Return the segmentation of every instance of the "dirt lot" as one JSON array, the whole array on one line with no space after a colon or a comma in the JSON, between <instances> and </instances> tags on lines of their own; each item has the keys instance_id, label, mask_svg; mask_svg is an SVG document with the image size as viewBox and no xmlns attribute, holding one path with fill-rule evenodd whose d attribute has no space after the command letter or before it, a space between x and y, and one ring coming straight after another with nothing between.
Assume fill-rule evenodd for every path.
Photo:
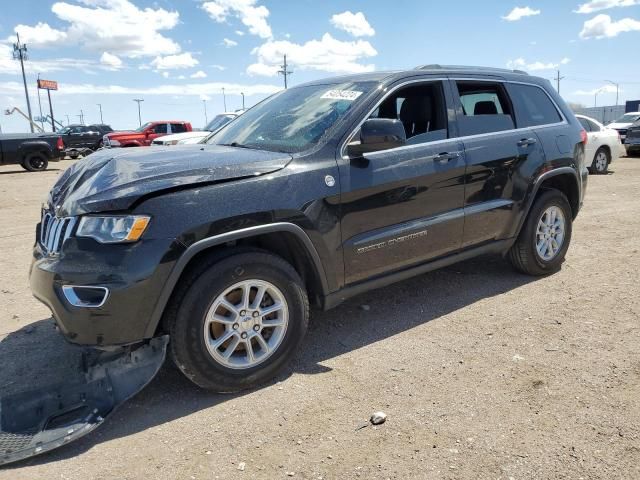
<instances>
[{"instance_id":1,"label":"dirt lot","mask_svg":"<svg viewBox=\"0 0 640 480\"><path fill-rule=\"evenodd\" d=\"M100 429L68 447L0 470L0 479L218 479L236 478L375 479L435 478L450 479L640 479L640 254L640 159L622 159L613 165L613 175L591 177L585 206L575 225L573 243L561 273L537 280L514 273L499 257L484 257L357 297L333 311L315 314L303 350L289 371L271 386L240 395L222 396L198 390L173 369L165 368L149 387L115 413ZM47 190L62 170L25 174L15 167L0 167L0 268L0 389L49 381L64 370L74 353L55 333L47 309L30 296L27 275L34 229ZM389 414L385 425L357 430L378 409ZM53 168L67 168L68 160Z\"/></svg>"}]
</instances>

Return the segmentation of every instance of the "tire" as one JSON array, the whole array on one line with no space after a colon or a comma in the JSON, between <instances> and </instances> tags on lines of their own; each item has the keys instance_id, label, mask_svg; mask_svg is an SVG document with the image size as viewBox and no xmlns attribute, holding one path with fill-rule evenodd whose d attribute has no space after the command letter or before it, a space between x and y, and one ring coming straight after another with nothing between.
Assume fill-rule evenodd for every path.
<instances>
[{"instance_id":1,"label":"tire","mask_svg":"<svg viewBox=\"0 0 640 480\"><path fill-rule=\"evenodd\" d=\"M70 158L74 160L78 158L80 154L79 153L77 150L73 150L68 153L68 154Z\"/></svg>"},{"instance_id":2,"label":"tire","mask_svg":"<svg viewBox=\"0 0 640 480\"><path fill-rule=\"evenodd\" d=\"M526 274L536 276L548 275L559 270L564 260L570 243L572 231L572 210L565 195L557 189L543 190L535 200L516 242L510 250L508 256L515 269ZM555 240L558 248L555 253L543 248L542 255L538 249L538 242L544 246L546 233L538 234L538 227L545 219L544 215L549 215L550 209L554 210L564 226L561 240L557 233L561 230L556 228L551 230L548 235ZM558 214L558 210L562 215L561 219ZM541 231L544 232L544 224ZM555 229L556 233L551 233Z\"/></svg>"},{"instance_id":3,"label":"tire","mask_svg":"<svg viewBox=\"0 0 640 480\"><path fill-rule=\"evenodd\" d=\"M601 147L597 150L591 165L591 172L598 174L606 174L611 160L611 156L609 152L606 148Z\"/></svg>"},{"instance_id":4,"label":"tire","mask_svg":"<svg viewBox=\"0 0 640 480\"><path fill-rule=\"evenodd\" d=\"M26 155L21 165L26 170L31 172L42 171L46 170L48 165L48 160L45 155L39 152L35 152Z\"/></svg>"},{"instance_id":5,"label":"tire","mask_svg":"<svg viewBox=\"0 0 640 480\"><path fill-rule=\"evenodd\" d=\"M306 333L309 315L309 302L302 280L294 268L280 257L258 250L251 250L216 259L188 274L182 281L165 321L171 337L170 351L175 363L185 376L202 388L221 393L228 393L256 387L270 380L278 374L294 356ZM243 307L243 290L238 285L248 287L249 307ZM254 306L259 290L255 287L266 288L261 305ZM275 305L282 305L275 312L262 316L263 311ZM222 306L225 300L227 305L236 310Z\"/></svg>"}]
</instances>

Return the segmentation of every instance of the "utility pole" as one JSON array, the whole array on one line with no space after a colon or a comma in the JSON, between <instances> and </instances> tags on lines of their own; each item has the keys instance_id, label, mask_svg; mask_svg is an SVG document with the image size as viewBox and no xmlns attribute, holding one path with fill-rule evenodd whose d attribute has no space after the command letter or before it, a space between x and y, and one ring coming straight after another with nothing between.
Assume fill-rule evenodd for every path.
<instances>
[{"instance_id":1,"label":"utility pole","mask_svg":"<svg viewBox=\"0 0 640 480\"><path fill-rule=\"evenodd\" d=\"M555 79L557 83L557 91L559 95L560 93L560 81L564 79L566 77L561 77L560 74L560 70L557 70L557 75Z\"/></svg>"},{"instance_id":2,"label":"utility pole","mask_svg":"<svg viewBox=\"0 0 640 480\"><path fill-rule=\"evenodd\" d=\"M51 93L50 95L51 90L49 89L47 89L48 98L50 109L51 124L52 128L52 132L56 132L55 122L54 118L53 113L51 98Z\"/></svg>"},{"instance_id":3,"label":"utility pole","mask_svg":"<svg viewBox=\"0 0 640 480\"><path fill-rule=\"evenodd\" d=\"M69 115L65 114L65 115L67 119L67 126L70 125Z\"/></svg>"},{"instance_id":4,"label":"utility pole","mask_svg":"<svg viewBox=\"0 0 640 480\"><path fill-rule=\"evenodd\" d=\"M245 96L243 92L241 92L242 100L242 108L244 111L245 107Z\"/></svg>"},{"instance_id":5,"label":"utility pole","mask_svg":"<svg viewBox=\"0 0 640 480\"><path fill-rule=\"evenodd\" d=\"M145 100L143 99L133 99L133 101L137 102L138 108L139 122L139 126L142 126L141 117L141 108L140 104Z\"/></svg>"},{"instance_id":6,"label":"utility pole","mask_svg":"<svg viewBox=\"0 0 640 480\"><path fill-rule=\"evenodd\" d=\"M227 112L226 100L225 89L226 88L222 87L223 102L224 108L224 112Z\"/></svg>"},{"instance_id":7,"label":"utility pole","mask_svg":"<svg viewBox=\"0 0 640 480\"><path fill-rule=\"evenodd\" d=\"M594 108L598 107L597 106L597 100L598 92L599 94L601 89L597 89L595 92L594 97Z\"/></svg>"},{"instance_id":8,"label":"utility pole","mask_svg":"<svg viewBox=\"0 0 640 480\"><path fill-rule=\"evenodd\" d=\"M203 101L205 121L205 128L208 124L208 119L207 112L206 101L204 98Z\"/></svg>"},{"instance_id":9,"label":"utility pole","mask_svg":"<svg viewBox=\"0 0 640 480\"><path fill-rule=\"evenodd\" d=\"M16 31L17 39L17 43L13 43L13 58L20 61L22 73L24 87L28 113L30 124L31 133L34 133L34 128L32 122L33 122L29 96L28 92L25 72L24 67L24 60L28 59L27 50L27 46L20 43L19 35Z\"/></svg>"},{"instance_id":10,"label":"utility pole","mask_svg":"<svg viewBox=\"0 0 640 480\"><path fill-rule=\"evenodd\" d=\"M37 88L38 100L40 117L41 121L40 121L42 129L44 130L44 123L42 111L41 102L40 92L40 88ZM38 81L40 78L40 74L38 74Z\"/></svg>"},{"instance_id":11,"label":"utility pole","mask_svg":"<svg viewBox=\"0 0 640 480\"><path fill-rule=\"evenodd\" d=\"M101 104L97 104L98 107L99 105L100 113L100 123L102 124L104 123L103 120L102 108Z\"/></svg>"},{"instance_id":12,"label":"utility pole","mask_svg":"<svg viewBox=\"0 0 640 480\"><path fill-rule=\"evenodd\" d=\"M283 65L279 66L282 68L276 73L283 75L284 79L284 86L286 90L288 88L288 84L287 80L288 76L295 72L288 70L287 59L286 53L284 56L284 61Z\"/></svg>"},{"instance_id":13,"label":"utility pole","mask_svg":"<svg viewBox=\"0 0 640 480\"><path fill-rule=\"evenodd\" d=\"M609 83L615 86L616 88L616 106L618 106L619 102L619 87L620 87L619 83L614 82L609 80L605 80L605 82Z\"/></svg>"},{"instance_id":14,"label":"utility pole","mask_svg":"<svg viewBox=\"0 0 640 480\"><path fill-rule=\"evenodd\" d=\"M80 122L83 126L85 124L84 119L84 114L82 109L80 110L80 114L79 119L80 117Z\"/></svg>"}]
</instances>

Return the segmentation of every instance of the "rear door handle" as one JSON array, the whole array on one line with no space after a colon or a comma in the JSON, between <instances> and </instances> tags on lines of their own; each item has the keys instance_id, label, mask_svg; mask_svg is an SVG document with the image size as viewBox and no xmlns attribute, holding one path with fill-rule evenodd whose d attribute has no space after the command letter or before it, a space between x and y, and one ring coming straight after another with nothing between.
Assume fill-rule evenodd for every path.
<instances>
[{"instance_id":1,"label":"rear door handle","mask_svg":"<svg viewBox=\"0 0 640 480\"><path fill-rule=\"evenodd\" d=\"M450 161L451 160L459 158L460 154L459 152L453 152L451 153L445 152L439 154L434 157L434 161L437 162L445 163Z\"/></svg>"},{"instance_id":2,"label":"rear door handle","mask_svg":"<svg viewBox=\"0 0 640 480\"><path fill-rule=\"evenodd\" d=\"M520 147L523 147L533 145L538 142L537 141L537 140L533 138L524 138L526 139L522 139L516 144Z\"/></svg>"}]
</instances>

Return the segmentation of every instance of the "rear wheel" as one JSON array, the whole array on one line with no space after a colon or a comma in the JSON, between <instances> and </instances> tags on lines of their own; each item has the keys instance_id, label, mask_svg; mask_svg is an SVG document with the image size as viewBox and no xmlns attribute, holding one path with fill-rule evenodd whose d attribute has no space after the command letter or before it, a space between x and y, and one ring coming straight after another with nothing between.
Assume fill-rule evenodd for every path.
<instances>
[{"instance_id":1,"label":"rear wheel","mask_svg":"<svg viewBox=\"0 0 640 480\"><path fill-rule=\"evenodd\" d=\"M48 164L48 160L46 156L42 153L38 152L34 152L26 155L21 165L25 170L33 172L46 170Z\"/></svg>"},{"instance_id":2,"label":"rear wheel","mask_svg":"<svg viewBox=\"0 0 640 480\"><path fill-rule=\"evenodd\" d=\"M607 174L609 164L611 159L608 150L604 148L597 149L597 151L593 160L591 170L598 174Z\"/></svg>"},{"instance_id":3,"label":"rear wheel","mask_svg":"<svg viewBox=\"0 0 640 480\"><path fill-rule=\"evenodd\" d=\"M171 338L171 353L177 366L188 378L201 387L218 392L231 392L255 387L273 378L291 360L302 340L307 329L309 312L308 299L302 280L292 266L279 257L258 250L229 256L198 272L194 272L183 280L186 287L172 318L168 319Z\"/></svg>"},{"instance_id":4,"label":"rear wheel","mask_svg":"<svg viewBox=\"0 0 640 480\"><path fill-rule=\"evenodd\" d=\"M558 270L563 262L570 243L572 231L572 211L565 195L558 190L550 189L540 194L534 203L517 240L509 252L510 261L516 269L526 274L538 276L550 274Z\"/></svg>"}]
</instances>

